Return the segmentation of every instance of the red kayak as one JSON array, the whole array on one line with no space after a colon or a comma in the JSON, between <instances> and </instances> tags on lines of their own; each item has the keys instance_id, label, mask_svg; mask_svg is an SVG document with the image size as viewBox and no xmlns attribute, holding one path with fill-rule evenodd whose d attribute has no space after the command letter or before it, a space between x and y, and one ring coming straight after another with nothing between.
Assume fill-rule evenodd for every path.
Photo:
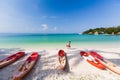
<instances>
[{"instance_id":1,"label":"red kayak","mask_svg":"<svg viewBox=\"0 0 120 80\"><path fill-rule=\"evenodd\" d=\"M103 60L103 56L97 53L97 52L92 51L88 52L90 53L90 55L101 60Z\"/></svg>"},{"instance_id":2,"label":"red kayak","mask_svg":"<svg viewBox=\"0 0 120 80\"><path fill-rule=\"evenodd\" d=\"M106 59L101 55L98 53L94 51L90 51L90 53L89 51L90 55L102 61L107 64L109 64L109 66L111 66L115 67L117 65L115 64L110 61Z\"/></svg>"},{"instance_id":3,"label":"red kayak","mask_svg":"<svg viewBox=\"0 0 120 80\"><path fill-rule=\"evenodd\" d=\"M66 54L64 51L65 50L59 50L58 54L58 58L60 65L56 68L63 70L65 69L67 63Z\"/></svg>"},{"instance_id":4,"label":"red kayak","mask_svg":"<svg viewBox=\"0 0 120 80\"><path fill-rule=\"evenodd\" d=\"M25 55L25 52L18 52L2 60L0 60L0 68L2 68L14 62Z\"/></svg>"},{"instance_id":5,"label":"red kayak","mask_svg":"<svg viewBox=\"0 0 120 80\"><path fill-rule=\"evenodd\" d=\"M98 53L94 51L90 51L90 54L95 57L101 60L101 63L105 65L106 68L119 75L120 75L120 70L116 68L117 65L106 59Z\"/></svg>"},{"instance_id":6,"label":"red kayak","mask_svg":"<svg viewBox=\"0 0 120 80\"><path fill-rule=\"evenodd\" d=\"M20 66L16 74L14 75L12 80L22 80L23 76L24 78L26 74L27 75L31 70L35 64L39 56L38 52L33 52L26 60L23 64L23 65Z\"/></svg>"},{"instance_id":7,"label":"red kayak","mask_svg":"<svg viewBox=\"0 0 120 80\"><path fill-rule=\"evenodd\" d=\"M105 66L97 59L93 57L88 53L84 51L81 51L80 54L87 62L96 67L102 70L106 69L105 68Z\"/></svg>"}]
</instances>

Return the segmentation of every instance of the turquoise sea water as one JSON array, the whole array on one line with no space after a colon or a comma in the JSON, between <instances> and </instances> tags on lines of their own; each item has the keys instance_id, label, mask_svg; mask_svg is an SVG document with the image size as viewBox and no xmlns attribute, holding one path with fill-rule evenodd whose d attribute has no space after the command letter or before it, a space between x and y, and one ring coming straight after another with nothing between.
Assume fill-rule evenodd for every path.
<instances>
[{"instance_id":1,"label":"turquoise sea water","mask_svg":"<svg viewBox=\"0 0 120 80\"><path fill-rule=\"evenodd\" d=\"M0 47L6 47L4 46L14 47L16 46L17 47L32 46L30 47L34 46L32 47L37 46L41 46L39 47L45 46L43 47L48 46L55 47L55 45L64 45L69 41L71 41L73 46L78 45L89 45L87 46L92 45L90 46L95 45L109 45L107 44L111 45L109 44L114 45L112 44L117 45L119 45L120 43L120 36L113 35L115 36L109 35L110 36L106 35L88 35L72 34L13 34L15 33L11 34L2 34L4 33L0 34Z\"/></svg>"}]
</instances>

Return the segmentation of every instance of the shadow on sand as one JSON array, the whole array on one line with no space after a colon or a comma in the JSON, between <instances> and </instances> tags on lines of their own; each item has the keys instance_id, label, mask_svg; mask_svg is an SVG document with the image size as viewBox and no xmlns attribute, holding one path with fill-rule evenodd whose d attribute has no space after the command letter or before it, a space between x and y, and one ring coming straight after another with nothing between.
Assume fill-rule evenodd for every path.
<instances>
[{"instance_id":1,"label":"shadow on sand","mask_svg":"<svg viewBox=\"0 0 120 80\"><path fill-rule=\"evenodd\" d=\"M111 54L115 54L120 56L120 51L119 53L117 52L111 52L99 50L93 50L91 51L95 51L99 53L104 53Z\"/></svg>"},{"instance_id":2,"label":"shadow on sand","mask_svg":"<svg viewBox=\"0 0 120 80\"><path fill-rule=\"evenodd\" d=\"M67 56L67 54L65 54L66 58L66 65L64 70L66 71L64 72L70 72L69 62Z\"/></svg>"}]
</instances>

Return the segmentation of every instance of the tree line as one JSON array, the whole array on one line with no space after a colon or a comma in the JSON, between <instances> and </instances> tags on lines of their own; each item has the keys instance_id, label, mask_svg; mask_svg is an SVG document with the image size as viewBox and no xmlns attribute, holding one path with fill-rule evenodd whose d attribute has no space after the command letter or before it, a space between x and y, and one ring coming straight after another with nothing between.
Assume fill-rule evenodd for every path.
<instances>
[{"instance_id":1,"label":"tree line","mask_svg":"<svg viewBox=\"0 0 120 80\"><path fill-rule=\"evenodd\" d=\"M120 26L116 26L118 27L111 27L105 28L101 27L101 28L90 29L83 32L82 34L95 34L97 31L97 34L120 34Z\"/></svg>"}]
</instances>

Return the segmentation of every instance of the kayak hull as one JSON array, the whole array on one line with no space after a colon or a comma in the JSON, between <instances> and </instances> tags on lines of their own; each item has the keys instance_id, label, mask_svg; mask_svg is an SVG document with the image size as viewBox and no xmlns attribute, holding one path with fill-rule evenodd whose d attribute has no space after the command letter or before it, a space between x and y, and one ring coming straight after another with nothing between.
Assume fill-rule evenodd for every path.
<instances>
[{"instance_id":1,"label":"kayak hull","mask_svg":"<svg viewBox=\"0 0 120 80\"><path fill-rule=\"evenodd\" d=\"M101 60L103 60L103 56L97 53L98 52L90 51L90 55L97 58Z\"/></svg>"},{"instance_id":2,"label":"kayak hull","mask_svg":"<svg viewBox=\"0 0 120 80\"><path fill-rule=\"evenodd\" d=\"M87 62L96 67L99 69L104 70L105 68L105 67L101 62L97 61L96 62L96 63L92 61L88 60L86 60Z\"/></svg>"},{"instance_id":3,"label":"kayak hull","mask_svg":"<svg viewBox=\"0 0 120 80\"><path fill-rule=\"evenodd\" d=\"M105 69L105 67L99 60L94 57L92 57L93 59L94 60L90 60L88 57L88 56L92 56L92 55L84 51L82 51L81 50L80 55L83 56L85 55L83 54L87 55L86 59L85 60L92 65L97 68L103 70ZM84 58L86 57L82 57Z\"/></svg>"},{"instance_id":4,"label":"kayak hull","mask_svg":"<svg viewBox=\"0 0 120 80\"><path fill-rule=\"evenodd\" d=\"M115 66L117 65L115 64L110 61L106 59L98 53L94 51L90 51L90 55L91 55L96 58L109 65L110 66L116 67Z\"/></svg>"},{"instance_id":5,"label":"kayak hull","mask_svg":"<svg viewBox=\"0 0 120 80\"><path fill-rule=\"evenodd\" d=\"M64 70L66 66L67 62L66 53L65 54L64 50L59 50L58 55L58 59L60 64L57 68L57 69Z\"/></svg>"},{"instance_id":6,"label":"kayak hull","mask_svg":"<svg viewBox=\"0 0 120 80\"><path fill-rule=\"evenodd\" d=\"M35 64L38 59L39 56L37 52L33 52L27 59L23 64L23 65L20 66L16 74L14 75L12 80L20 80L24 77L31 71ZM34 59L30 60L31 56L33 58L34 56ZM27 69L26 67L27 65ZM27 64L27 62L28 62L28 63Z\"/></svg>"},{"instance_id":7,"label":"kayak hull","mask_svg":"<svg viewBox=\"0 0 120 80\"><path fill-rule=\"evenodd\" d=\"M25 52L19 52L17 53L16 53L2 60L0 60L0 68L2 68L14 62L25 55Z\"/></svg>"}]
</instances>

